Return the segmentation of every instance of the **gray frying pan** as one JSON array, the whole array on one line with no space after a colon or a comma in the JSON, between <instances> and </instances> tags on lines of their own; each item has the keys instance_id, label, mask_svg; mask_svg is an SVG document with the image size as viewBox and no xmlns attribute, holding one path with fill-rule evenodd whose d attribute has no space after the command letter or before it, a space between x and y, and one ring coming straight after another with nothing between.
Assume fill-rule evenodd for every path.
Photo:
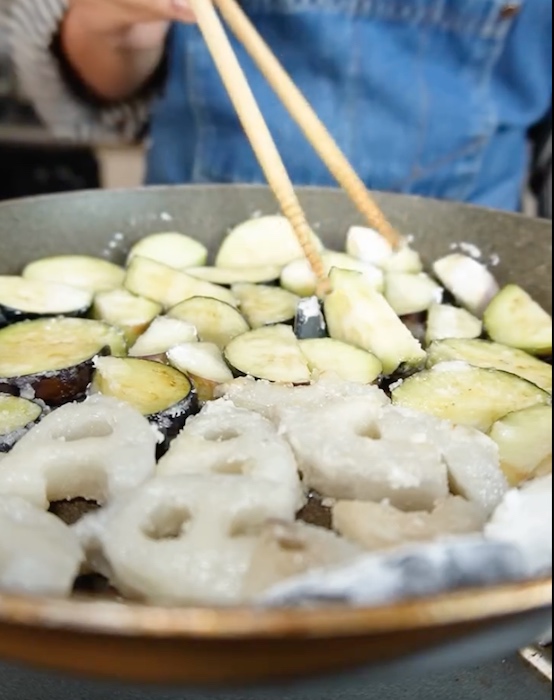
<instances>
[{"instance_id":1,"label":"gray frying pan","mask_svg":"<svg viewBox=\"0 0 554 700\"><path fill-rule=\"evenodd\" d=\"M171 610L99 600L52 600L0 595L0 657L53 669L132 681L194 685L241 685L374 669L381 679L394 679L402 669L436 670L483 661L483 657L507 654L532 641L551 624L552 581L548 580L464 592L374 609L319 608L315 610L256 612L249 610ZM276 204L268 189L260 187L210 186L111 192L97 191L0 204L0 274L17 273L25 264L40 257L63 253L87 253L122 260L128 246L147 233L174 229L193 235L215 248L228 228L258 212L275 214ZM484 259L498 259L497 275L501 282L514 281L526 288L545 308L551 310L551 225L546 222L454 204L382 194L378 201L393 222L403 233L415 235L415 245L429 261L449 251L452 244L465 242L477 245ZM310 220L328 246L341 248L347 227L360 219L342 192L308 188L300 194Z\"/></svg>"}]
</instances>

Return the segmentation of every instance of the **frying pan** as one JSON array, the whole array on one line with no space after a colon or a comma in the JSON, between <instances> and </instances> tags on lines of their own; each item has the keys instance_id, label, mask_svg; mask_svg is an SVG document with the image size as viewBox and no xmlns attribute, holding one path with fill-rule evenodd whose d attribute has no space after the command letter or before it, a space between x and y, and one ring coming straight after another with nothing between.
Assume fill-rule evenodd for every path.
<instances>
[{"instance_id":1,"label":"frying pan","mask_svg":"<svg viewBox=\"0 0 554 700\"><path fill-rule=\"evenodd\" d=\"M487 656L507 654L530 642L551 625L552 580L467 591L373 609L350 609L339 606L300 610L257 611L245 609L164 609L106 601L35 599L0 594L0 657L58 670L139 682L232 686L372 670L382 679L398 677L398 669L441 670L446 666L472 664ZM243 186L196 186L180 188L153 188L128 191L97 191L16 201L0 205L0 273L17 273L26 263L43 256L64 253L87 253L122 260L129 245L147 233L176 229L202 239L213 251L229 227L257 213L275 213L276 203L267 188ZM483 258L497 263L496 274L501 282L515 281L525 287L544 307L551 311L551 225L547 222L450 203L393 195L378 195L378 201L399 231L414 235L415 245L429 261L448 252L455 243L468 242L480 248ZM300 197L312 224L329 247L343 247L345 230L360 220L343 193L334 190L300 189Z\"/></svg>"}]
</instances>

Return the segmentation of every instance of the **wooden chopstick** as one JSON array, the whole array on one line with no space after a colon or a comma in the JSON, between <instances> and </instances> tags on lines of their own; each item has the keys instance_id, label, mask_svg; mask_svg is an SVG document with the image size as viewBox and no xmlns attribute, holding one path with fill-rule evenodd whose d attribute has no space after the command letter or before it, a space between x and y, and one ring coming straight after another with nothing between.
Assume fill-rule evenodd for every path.
<instances>
[{"instance_id":1,"label":"wooden chopstick","mask_svg":"<svg viewBox=\"0 0 554 700\"><path fill-rule=\"evenodd\" d=\"M388 240L395 249L401 244L402 238L387 219L337 144L311 106L247 16L235 0L214 0L223 17L237 38L244 46L290 114L300 127L307 139L318 153L336 179L372 227Z\"/></svg>"},{"instance_id":2,"label":"wooden chopstick","mask_svg":"<svg viewBox=\"0 0 554 700\"><path fill-rule=\"evenodd\" d=\"M195 15L200 29L246 134L264 173L280 205L282 211L289 221L318 280L318 295L324 295L329 288L329 282L323 261L313 241L312 232L281 157L258 105L229 40L212 0L190 0L189 4ZM261 239L260 246L265 243Z\"/></svg>"}]
</instances>

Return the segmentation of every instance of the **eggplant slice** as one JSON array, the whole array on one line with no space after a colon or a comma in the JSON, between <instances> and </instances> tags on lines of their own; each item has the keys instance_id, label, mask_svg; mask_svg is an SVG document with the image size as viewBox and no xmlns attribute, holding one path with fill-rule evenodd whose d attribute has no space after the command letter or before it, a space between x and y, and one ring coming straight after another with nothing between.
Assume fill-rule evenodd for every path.
<instances>
[{"instance_id":1,"label":"eggplant slice","mask_svg":"<svg viewBox=\"0 0 554 700\"><path fill-rule=\"evenodd\" d=\"M192 297L168 311L168 317L188 322L196 328L201 341L215 344L222 349L234 338L250 330L248 323L235 307L216 299L205 297Z\"/></svg>"},{"instance_id":2,"label":"eggplant slice","mask_svg":"<svg viewBox=\"0 0 554 700\"><path fill-rule=\"evenodd\" d=\"M132 406L148 419L160 432L163 438L158 457L168 448L170 442L181 430L189 417L197 413L200 409L197 393L188 377L172 367L148 360L130 358L98 357L95 361L95 371L92 386L93 390L105 395L114 397Z\"/></svg>"},{"instance_id":3,"label":"eggplant slice","mask_svg":"<svg viewBox=\"0 0 554 700\"><path fill-rule=\"evenodd\" d=\"M176 232L164 232L153 234L144 238L133 247L128 257L128 264L136 257L146 258L178 270L182 270L189 267L205 265L208 255L208 250L204 245L189 236Z\"/></svg>"},{"instance_id":4,"label":"eggplant slice","mask_svg":"<svg viewBox=\"0 0 554 700\"><path fill-rule=\"evenodd\" d=\"M127 348L122 332L106 324L92 320L68 318L54 318L21 322L0 330L0 390L10 394L29 391L37 398L52 406L83 398L93 376L93 359L96 355L107 352L117 355L125 355Z\"/></svg>"},{"instance_id":5,"label":"eggplant slice","mask_svg":"<svg viewBox=\"0 0 554 700\"><path fill-rule=\"evenodd\" d=\"M232 380L233 376L223 357L222 352L216 344L201 342L198 343L187 343L171 349L167 354L169 363L178 370L186 375L192 380L201 401L213 400L216 387Z\"/></svg>"},{"instance_id":6,"label":"eggplant slice","mask_svg":"<svg viewBox=\"0 0 554 700\"><path fill-rule=\"evenodd\" d=\"M442 362L461 361L473 366L488 369L495 369L514 374L536 385L547 392L552 393L552 366L520 350L489 341L476 339L449 339L432 343L428 351L427 366L431 367Z\"/></svg>"},{"instance_id":7,"label":"eggplant slice","mask_svg":"<svg viewBox=\"0 0 554 700\"><path fill-rule=\"evenodd\" d=\"M131 345L136 341L138 337L146 331L155 318L162 313L162 305L147 299L134 295L123 289L120 289L97 294L94 301L92 314L94 318L121 329L125 335L127 342Z\"/></svg>"},{"instance_id":8,"label":"eggplant slice","mask_svg":"<svg viewBox=\"0 0 554 700\"><path fill-rule=\"evenodd\" d=\"M28 280L20 277L1 276L0 281L0 314L8 324L26 320L33 320L43 317L67 316L72 317L85 317L91 308L92 302L92 294L85 290L57 283Z\"/></svg>"},{"instance_id":9,"label":"eggplant slice","mask_svg":"<svg viewBox=\"0 0 554 700\"><path fill-rule=\"evenodd\" d=\"M552 354L552 317L521 288L513 284L505 287L492 301L486 310L484 316L485 329L492 340L516 348L523 350L533 355L548 356Z\"/></svg>"},{"instance_id":10,"label":"eggplant slice","mask_svg":"<svg viewBox=\"0 0 554 700\"><path fill-rule=\"evenodd\" d=\"M273 265L266 265L258 267L224 268L220 267L191 267L186 270L189 275L211 283L229 287L235 284L243 283L260 284L270 284L278 281L281 274L281 267Z\"/></svg>"},{"instance_id":11,"label":"eggplant slice","mask_svg":"<svg viewBox=\"0 0 554 700\"><path fill-rule=\"evenodd\" d=\"M225 359L237 376L244 375L275 382L287 384L306 384L310 382L311 375L308 363L300 347L299 342L290 326L276 325L253 330L232 340L225 350Z\"/></svg>"},{"instance_id":12,"label":"eggplant slice","mask_svg":"<svg viewBox=\"0 0 554 700\"><path fill-rule=\"evenodd\" d=\"M499 447L501 466L511 486L515 487L530 479L547 475L552 472L552 406L536 406L509 414L494 424L489 434Z\"/></svg>"},{"instance_id":13,"label":"eggplant slice","mask_svg":"<svg viewBox=\"0 0 554 700\"><path fill-rule=\"evenodd\" d=\"M321 373L332 372L345 381L356 382L363 384L370 384L376 381L382 373L382 364L375 356L365 351L342 342L331 338L300 340L300 347L307 360L312 372Z\"/></svg>"},{"instance_id":14,"label":"eggplant slice","mask_svg":"<svg viewBox=\"0 0 554 700\"><path fill-rule=\"evenodd\" d=\"M29 280L59 283L86 290L95 293L110 291L121 287L125 273L122 268L104 259L87 256L70 255L45 258L29 264L23 272L23 277Z\"/></svg>"},{"instance_id":15,"label":"eggplant slice","mask_svg":"<svg viewBox=\"0 0 554 700\"><path fill-rule=\"evenodd\" d=\"M5 394L0 394L0 453L7 453L13 446L25 433L29 428L36 424L43 414L43 410L41 406L35 402Z\"/></svg>"},{"instance_id":16,"label":"eggplant slice","mask_svg":"<svg viewBox=\"0 0 554 700\"><path fill-rule=\"evenodd\" d=\"M229 290L223 287L209 283L150 259L139 257L134 257L129 266L125 280L125 288L132 293L152 300L162 305L165 309L169 309L192 297L201 296L218 299L235 306L235 299Z\"/></svg>"},{"instance_id":17,"label":"eggplant slice","mask_svg":"<svg viewBox=\"0 0 554 700\"><path fill-rule=\"evenodd\" d=\"M300 300L296 295L278 287L243 283L232 286L232 291L239 304L240 310L252 328L260 328L266 326L284 323L292 324L295 318L298 304Z\"/></svg>"},{"instance_id":18,"label":"eggplant slice","mask_svg":"<svg viewBox=\"0 0 554 700\"><path fill-rule=\"evenodd\" d=\"M487 433L495 422L512 412L539 405L547 405L551 399L548 393L531 383L513 374L493 369L485 369L471 366L461 362L446 362L436 366L432 369L415 374L405 380L392 391L393 402L398 405L448 420L457 425L472 427Z\"/></svg>"},{"instance_id":19,"label":"eggplant slice","mask_svg":"<svg viewBox=\"0 0 554 700\"><path fill-rule=\"evenodd\" d=\"M402 365L417 367L424 363L426 355L418 341L397 315L384 297L370 286L361 273L338 270L334 270L331 276L331 282L334 289L325 300L324 306L329 335L333 338L372 353L381 361L385 374L392 374Z\"/></svg>"}]
</instances>

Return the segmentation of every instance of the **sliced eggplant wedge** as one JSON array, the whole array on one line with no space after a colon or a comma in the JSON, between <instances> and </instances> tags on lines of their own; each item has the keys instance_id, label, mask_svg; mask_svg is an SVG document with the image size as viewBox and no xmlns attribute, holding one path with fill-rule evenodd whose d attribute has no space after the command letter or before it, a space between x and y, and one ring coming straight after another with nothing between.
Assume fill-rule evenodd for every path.
<instances>
[{"instance_id":1,"label":"sliced eggplant wedge","mask_svg":"<svg viewBox=\"0 0 554 700\"><path fill-rule=\"evenodd\" d=\"M7 453L25 433L29 429L38 422L43 413L43 409L38 403L24 399L5 394L0 394L0 453Z\"/></svg>"},{"instance_id":2,"label":"sliced eggplant wedge","mask_svg":"<svg viewBox=\"0 0 554 700\"><path fill-rule=\"evenodd\" d=\"M552 472L552 406L536 406L509 414L494 424L489 435L498 445L500 454L501 466L511 486L516 487L525 481L536 477L545 476Z\"/></svg>"},{"instance_id":3,"label":"sliced eggplant wedge","mask_svg":"<svg viewBox=\"0 0 554 700\"><path fill-rule=\"evenodd\" d=\"M508 285L494 298L485 311L484 318L485 331L493 341L523 350L534 355L547 356L552 355L552 317L522 289L516 285Z\"/></svg>"},{"instance_id":4,"label":"sliced eggplant wedge","mask_svg":"<svg viewBox=\"0 0 554 700\"><path fill-rule=\"evenodd\" d=\"M33 320L43 317L68 316L73 317L86 317L92 305L92 294L85 290L56 283L27 280L21 277L0 276L0 313L7 324L27 320Z\"/></svg>"},{"instance_id":5,"label":"sliced eggplant wedge","mask_svg":"<svg viewBox=\"0 0 554 700\"><path fill-rule=\"evenodd\" d=\"M365 351L342 342L331 338L300 340L300 348L307 359L310 369L316 376L323 373L333 373L345 381L366 384L371 384L377 380L382 372L382 364L375 356Z\"/></svg>"},{"instance_id":6,"label":"sliced eggplant wedge","mask_svg":"<svg viewBox=\"0 0 554 700\"><path fill-rule=\"evenodd\" d=\"M205 297L193 297L171 309L168 313L169 317L185 321L196 327L200 340L209 343L213 343L222 349L234 338L247 332L250 328L243 316L235 307L216 299Z\"/></svg>"},{"instance_id":7,"label":"sliced eggplant wedge","mask_svg":"<svg viewBox=\"0 0 554 700\"><path fill-rule=\"evenodd\" d=\"M277 282L281 274L281 267L273 265L266 265L258 267L227 268L219 267L192 267L185 270L188 274L194 277L211 283L229 287L235 284L245 283L258 284L269 284Z\"/></svg>"},{"instance_id":8,"label":"sliced eggplant wedge","mask_svg":"<svg viewBox=\"0 0 554 700\"><path fill-rule=\"evenodd\" d=\"M370 352L381 361L385 374L391 374L402 365L413 367L423 364L426 356L421 346L382 295L375 291L360 273L345 273L341 270L340 283L332 274L331 281L334 291L327 296L324 303L325 313L329 334L333 338Z\"/></svg>"},{"instance_id":9,"label":"sliced eggplant wedge","mask_svg":"<svg viewBox=\"0 0 554 700\"><path fill-rule=\"evenodd\" d=\"M131 249L128 259L128 264L136 257L146 258L176 269L181 270L189 267L205 265L208 255L207 247L190 237L177 232L163 232L149 235L141 240Z\"/></svg>"},{"instance_id":10,"label":"sliced eggplant wedge","mask_svg":"<svg viewBox=\"0 0 554 700\"><path fill-rule=\"evenodd\" d=\"M109 352L114 355L126 355L127 348L123 333L115 328L94 320L62 318L21 322L0 330L0 390L12 394L14 390L34 393L35 397L50 405L58 405L83 397L91 380L93 372L93 358L100 353Z\"/></svg>"},{"instance_id":11,"label":"sliced eggplant wedge","mask_svg":"<svg viewBox=\"0 0 554 700\"><path fill-rule=\"evenodd\" d=\"M387 274L385 278L385 298L398 316L406 316L426 311L433 305L442 301L443 290L430 276L424 273L416 274L393 272Z\"/></svg>"},{"instance_id":12,"label":"sliced eggplant wedge","mask_svg":"<svg viewBox=\"0 0 554 700\"><path fill-rule=\"evenodd\" d=\"M550 400L548 393L521 378L509 373L496 370L473 367L462 362L447 362L436 366L432 369L414 374L392 391L393 403L447 420L456 424L475 428L487 433L495 422L512 412L539 405L547 405Z\"/></svg>"},{"instance_id":13,"label":"sliced eggplant wedge","mask_svg":"<svg viewBox=\"0 0 554 700\"><path fill-rule=\"evenodd\" d=\"M125 280L125 288L132 293L152 300L162 305L165 309L169 309L192 297L200 296L219 299L231 305L235 305L234 297L228 289L195 278L185 273L171 268L156 261L140 257L134 257L129 266Z\"/></svg>"},{"instance_id":14,"label":"sliced eggplant wedge","mask_svg":"<svg viewBox=\"0 0 554 700\"><path fill-rule=\"evenodd\" d=\"M168 360L171 365L191 379L196 389L200 401L214 400L214 392L219 385L232 380L234 376L223 358L221 351L216 344L200 342L185 344L174 348L168 352Z\"/></svg>"},{"instance_id":15,"label":"sliced eggplant wedge","mask_svg":"<svg viewBox=\"0 0 554 700\"><path fill-rule=\"evenodd\" d=\"M317 286L317 278L308 261L303 258L292 262L283 269L281 276L281 286L289 291L302 297L309 297L315 293ZM327 275L332 269L347 270L362 273L377 291L384 291L384 276L382 271L375 266L358 260L343 253L328 251L321 256Z\"/></svg>"},{"instance_id":16,"label":"sliced eggplant wedge","mask_svg":"<svg viewBox=\"0 0 554 700\"><path fill-rule=\"evenodd\" d=\"M171 349L185 343L196 343L198 339L197 331L194 325L182 320L165 317L156 318L146 332L138 338L136 342L129 351L129 356L165 362L167 352Z\"/></svg>"},{"instance_id":17,"label":"sliced eggplant wedge","mask_svg":"<svg viewBox=\"0 0 554 700\"><path fill-rule=\"evenodd\" d=\"M498 283L486 266L471 257L458 253L454 253L438 260L434 264L433 268L436 275L447 290L452 294L459 304L476 316L481 317L489 304L499 291Z\"/></svg>"},{"instance_id":18,"label":"sliced eggplant wedge","mask_svg":"<svg viewBox=\"0 0 554 700\"><path fill-rule=\"evenodd\" d=\"M93 306L93 317L120 329L124 332L128 344L132 345L141 334L145 332L152 322L162 311L162 306L156 302L134 295L123 289L97 294Z\"/></svg>"},{"instance_id":19,"label":"sliced eggplant wedge","mask_svg":"<svg viewBox=\"0 0 554 700\"><path fill-rule=\"evenodd\" d=\"M293 323L295 318L298 304L300 300L296 295L278 287L248 284L240 284L232 286L232 291L238 303L240 309L250 326L254 328L284 323Z\"/></svg>"},{"instance_id":20,"label":"sliced eggplant wedge","mask_svg":"<svg viewBox=\"0 0 554 700\"><path fill-rule=\"evenodd\" d=\"M221 245L216 260L216 267L231 268L256 267L271 265L282 267L292 261L303 257L304 253L288 220L282 216L265 216L245 221L232 229ZM312 240L318 249L322 249L322 245L316 235L312 233Z\"/></svg>"},{"instance_id":21,"label":"sliced eggplant wedge","mask_svg":"<svg viewBox=\"0 0 554 700\"><path fill-rule=\"evenodd\" d=\"M319 300L315 295L301 300L298 304L294 322L294 330L295 334L298 339L304 339L325 338L327 335L327 330L325 318L322 306Z\"/></svg>"},{"instance_id":22,"label":"sliced eggplant wedge","mask_svg":"<svg viewBox=\"0 0 554 700\"><path fill-rule=\"evenodd\" d=\"M454 361L462 361L476 367L495 369L511 373L532 382L545 391L552 393L552 366L522 351L504 345L484 340L449 339L432 343L428 350L427 366L431 367L440 363Z\"/></svg>"},{"instance_id":23,"label":"sliced eggplant wedge","mask_svg":"<svg viewBox=\"0 0 554 700\"><path fill-rule=\"evenodd\" d=\"M53 282L87 290L94 294L101 292L110 291L121 287L125 276L125 271L120 267L104 259L86 256L72 255L68 255L42 259L28 265L23 272L24 279L46 282Z\"/></svg>"},{"instance_id":24,"label":"sliced eggplant wedge","mask_svg":"<svg viewBox=\"0 0 554 700\"><path fill-rule=\"evenodd\" d=\"M308 384L311 379L311 373L306 359L303 353L291 327L283 325L276 325L257 329L249 332L232 340L226 348L224 353L226 361L238 376L245 375L278 383L289 384Z\"/></svg>"},{"instance_id":25,"label":"sliced eggplant wedge","mask_svg":"<svg viewBox=\"0 0 554 700\"><path fill-rule=\"evenodd\" d=\"M475 339L480 337L483 331L483 325L482 321L464 309L446 304L433 304L428 312L425 338L427 346L436 341L451 339Z\"/></svg>"},{"instance_id":26,"label":"sliced eggplant wedge","mask_svg":"<svg viewBox=\"0 0 554 700\"><path fill-rule=\"evenodd\" d=\"M190 380L183 374L172 367L159 363L146 360L130 358L98 357L95 361L95 370L92 387L93 391L116 398L131 405L147 418L160 432L164 439L159 451L159 455L163 454L171 441L183 428L187 419L199 411L198 397Z\"/></svg>"}]
</instances>

